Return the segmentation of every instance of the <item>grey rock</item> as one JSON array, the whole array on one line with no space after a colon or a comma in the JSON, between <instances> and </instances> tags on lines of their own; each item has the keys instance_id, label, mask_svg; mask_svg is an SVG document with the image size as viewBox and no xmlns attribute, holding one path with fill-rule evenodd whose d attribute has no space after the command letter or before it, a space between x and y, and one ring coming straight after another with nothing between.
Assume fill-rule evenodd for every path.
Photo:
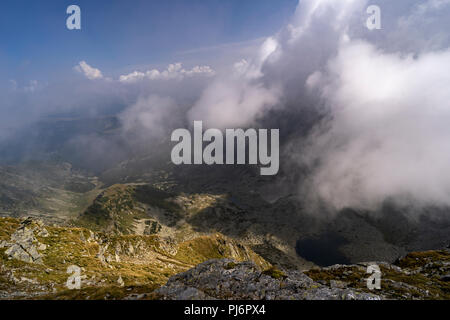
<instances>
[{"instance_id":1,"label":"grey rock","mask_svg":"<svg viewBox=\"0 0 450 320\"><path fill-rule=\"evenodd\" d=\"M341 281L335 280L330 280L330 287L333 288L343 289L347 287L347 283Z\"/></svg>"},{"instance_id":2,"label":"grey rock","mask_svg":"<svg viewBox=\"0 0 450 320\"><path fill-rule=\"evenodd\" d=\"M378 300L383 298L374 294L364 293L350 288L331 288L318 284L302 272L296 271L285 271L285 277L279 278L274 278L262 272L252 262L243 262L235 264L231 270L227 267L232 260L223 259L221 260L211 260L203 263L190 270L176 275L170 278L166 285L155 291L158 298L172 300L209 299L254 300L264 299L269 300L302 300L306 299L321 300Z\"/></svg>"},{"instance_id":3,"label":"grey rock","mask_svg":"<svg viewBox=\"0 0 450 320\"><path fill-rule=\"evenodd\" d=\"M1 243L6 247L10 247L4 252L10 259L15 259L29 263L37 263L42 264L43 262L41 254L38 251L38 249L42 251L46 249L46 245L39 243L34 234L33 223L33 218L27 218L21 222L20 226L11 236L9 243L3 242ZM46 230L41 228L43 224L38 221L37 220L36 225L39 231Z\"/></svg>"},{"instance_id":4,"label":"grey rock","mask_svg":"<svg viewBox=\"0 0 450 320\"><path fill-rule=\"evenodd\" d=\"M33 261L32 257L30 256L28 252L23 249L19 244L12 244L14 245L10 246L8 250L6 250L5 254L10 258L18 260L29 263L32 263Z\"/></svg>"}]
</instances>

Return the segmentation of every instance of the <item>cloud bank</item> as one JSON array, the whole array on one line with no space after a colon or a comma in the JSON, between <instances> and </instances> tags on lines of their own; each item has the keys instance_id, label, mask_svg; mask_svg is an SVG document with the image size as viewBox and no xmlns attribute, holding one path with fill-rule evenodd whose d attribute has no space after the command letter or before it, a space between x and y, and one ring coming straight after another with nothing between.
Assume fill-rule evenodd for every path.
<instances>
[{"instance_id":1,"label":"cloud bank","mask_svg":"<svg viewBox=\"0 0 450 320\"><path fill-rule=\"evenodd\" d=\"M202 120L205 126L220 128L255 127L279 128L282 136L286 131L281 171L301 173L293 191L307 203L317 203L338 210L346 207L376 209L387 199L423 206L435 205L450 206L450 77L448 73L450 69L450 0L377 0L301 0L290 22L276 34L268 37L258 49L229 65L210 66L198 64L186 69L181 63L171 64L164 70L135 71L112 78L105 77L102 71L82 61L74 68L86 78L65 90L52 90L59 93L51 97L43 93L37 102L48 101L52 111L63 101L66 109L86 108L92 110L115 106L121 126L120 134L130 143L146 146L169 137L172 129L189 126L195 120ZM366 27L368 5L377 5L381 8L382 29L369 31ZM95 145L100 143L105 151L110 147L104 137L80 137L82 147L95 153ZM30 82L28 95L39 93L38 87ZM27 96L14 97L16 103Z\"/></svg>"},{"instance_id":2,"label":"cloud bank","mask_svg":"<svg viewBox=\"0 0 450 320\"><path fill-rule=\"evenodd\" d=\"M330 110L330 118L309 137L310 145L303 151L303 159L309 163L320 162L310 179L310 187L320 197L337 208L352 207L375 208L390 197L403 202L412 200L425 205L450 205L450 128L448 124L450 120L450 76L447 71L450 67L450 50L425 53L418 56L384 53L367 42L349 41L341 45L338 56L330 61L324 74L318 73L311 75L307 82L311 90L317 90Z\"/></svg>"},{"instance_id":3,"label":"cloud bank","mask_svg":"<svg viewBox=\"0 0 450 320\"><path fill-rule=\"evenodd\" d=\"M307 169L308 174L298 184L298 195L306 201L321 203L338 210L346 207L376 209L387 199L419 205L450 205L450 130L448 125L450 118L450 71L449 26L450 1L445 0L413 1L379 1L375 3L359 0L332 1L328 0L305 0L300 2L291 23L274 36L268 39L254 56L237 63L229 74L221 75L207 87L187 115L192 120L202 120L210 126L220 128L258 125L258 121L275 125L279 122L276 116L278 109L281 116L285 108L300 115L308 109L313 109L324 117L305 138L299 133L290 140L285 156L290 159L291 170ZM365 26L369 4L379 5L382 13L382 30L369 31ZM267 121L267 117L274 117L274 121Z\"/></svg>"}]
</instances>

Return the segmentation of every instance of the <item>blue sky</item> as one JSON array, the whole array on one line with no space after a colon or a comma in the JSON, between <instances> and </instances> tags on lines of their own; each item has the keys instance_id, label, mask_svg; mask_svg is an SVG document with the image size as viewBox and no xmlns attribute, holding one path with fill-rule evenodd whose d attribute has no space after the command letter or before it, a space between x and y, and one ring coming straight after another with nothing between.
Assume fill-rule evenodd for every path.
<instances>
[{"instance_id":1,"label":"blue sky","mask_svg":"<svg viewBox=\"0 0 450 320\"><path fill-rule=\"evenodd\" d=\"M159 66L187 59L182 53L201 48L229 43L242 42L274 34L291 16L297 4L297 0L160 0L106 0L47 0L43 1L23 0L3 0L0 12L0 59L1 81L13 79L20 83L26 83L31 80L46 81L54 81L66 76L79 61L83 60L107 73L117 73L139 66ZM66 8L73 3L79 5L82 12L82 31L70 31L66 29L65 22L67 17Z\"/></svg>"}]
</instances>

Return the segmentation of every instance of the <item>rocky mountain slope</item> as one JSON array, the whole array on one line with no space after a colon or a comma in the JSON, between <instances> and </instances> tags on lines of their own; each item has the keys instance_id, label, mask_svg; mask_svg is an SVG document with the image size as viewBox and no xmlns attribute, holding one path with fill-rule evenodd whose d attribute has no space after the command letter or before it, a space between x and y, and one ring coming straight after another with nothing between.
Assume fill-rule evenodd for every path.
<instances>
[{"instance_id":1,"label":"rocky mountain slope","mask_svg":"<svg viewBox=\"0 0 450 320\"><path fill-rule=\"evenodd\" d=\"M411 253L392 264L384 262L375 262L381 269L381 290L368 290L366 282L368 265L373 263L362 263L354 265L336 265L324 268L314 267L307 270L289 269L272 265L246 246L219 233L197 237L179 243L157 235L124 235L95 232L85 228L76 228L47 226L41 221L30 218L21 221L13 218L0 218L0 299L367 299L450 299L450 249ZM79 276L79 288L69 286L76 283L74 276Z\"/></svg>"},{"instance_id":2,"label":"rocky mountain slope","mask_svg":"<svg viewBox=\"0 0 450 320\"><path fill-rule=\"evenodd\" d=\"M249 246L268 261L289 268L307 269L314 265L326 266L337 263L354 263L373 260L391 262L411 251L421 251L442 248L450 243L450 220L447 208L427 208L420 210L416 208L396 206L387 202L378 212L368 212L349 208L333 214L320 211L311 212L307 202L295 195L295 184L289 185L288 177L281 172L279 178L263 177L251 167L177 167L149 157L142 157L124 162L97 178L92 176L87 177L66 163L37 163L19 167L2 167L3 172L9 172L2 181L0 203L5 209L0 215L18 217L32 216L43 219L47 223L63 226L88 228L94 231L124 235L145 235L153 234L183 241L191 238L218 232Z\"/></svg>"},{"instance_id":3,"label":"rocky mountain slope","mask_svg":"<svg viewBox=\"0 0 450 320\"><path fill-rule=\"evenodd\" d=\"M154 235L115 235L96 232L83 228L74 228L47 226L41 222L29 218L22 221L12 218L0 218L0 299L44 297L49 298L123 298L143 291L147 293L166 282L169 277L210 259L230 258L240 261L252 261L261 268L266 268L271 265L247 247L220 234L201 236L187 241L175 243L167 239ZM71 274L67 273L70 266L80 267L80 282L81 290L68 290L67 282Z\"/></svg>"},{"instance_id":4,"label":"rocky mountain slope","mask_svg":"<svg viewBox=\"0 0 450 320\"><path fill-rule=\"evenodd\" d=\"M194 192L190 193L182 192L172 188L163 189L160 185L138 184L117 184L105 189L85 212L71 222L71 226L85 227L97 231L116 234L153 234L170 238L176 242L188 240L192 238L217 232L224 234L246 245L269 261L278 263L288 267L294 267L302 269L312 266L313 264L301 258L295 251L295 240L296 236L284 219L281 223L286 227L282 229L287 233L280 239L277 228L279 223L275 224L274 218L269 216L266 211L249 209L257 200L247 201L247 206L228 193ZM268 225L272 223L272 230L277 232L271 233ZM289 217L295 218L290 213Z\"/></svg>"},{"instance_id":5,"label":"rocky mountain slope","mask_svg":"<svg viewBox=\"0 0 450 320\"><path fill-rule=\"evenodd\" d=\"M314 268L305 272L301 272L297 270L279 270L275 266L262 272L257 266L250 262L237 263L227 259L207 261L188 271L171 277L166 285L158 289L150 296L154 299L173 299L178 300L203 299L284 300L374 300L397 299L450 299L450 249L445 250L411 253L399 260L394 265L383 262L376 263L381 269L381 288L370 290L367 286L367 267L374 263L362 263L355 265L336 265L325 268Z\"/></svg>"}]
</instances>

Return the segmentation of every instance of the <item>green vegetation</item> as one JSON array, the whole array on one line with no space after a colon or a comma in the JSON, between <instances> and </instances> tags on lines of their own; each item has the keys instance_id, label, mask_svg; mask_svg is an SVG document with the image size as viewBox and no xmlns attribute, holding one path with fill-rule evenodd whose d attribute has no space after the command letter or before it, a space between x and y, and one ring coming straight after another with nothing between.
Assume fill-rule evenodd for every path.
<instances>
[{"instance_id":1,"label":"green vegetation","mask_svg":"<svg viewBox=\"0 0 450 320\"><path fill-rule=\"evenodd\" d=\"M229 262L225 267L226 270L230 270L236 268L237 264L234 262Z\"/></svg>"},{"instance_id":2,"label":"green vegetation","mask_svg":"<svg viewBox=\"0 0 450 320\"><path fill-rule=\"evenodd\" d=\"M283 279L287 278L286 274L280 270L275 266L271 266L271 267L263 271L262 273L271 277L275 279Z\"/></svg>"},{"instance_id":3,"label":"green vegetation","mask_svg":"<svg viewBox=\"0 0 450 320\"><path fill-rule=\"evenodd\" d=\"M443 250L434 250L432 251L416 252L410 253L403 258L396 262L395 264L402 268L407 268L412 269L423 266L429 263L436 261L450 261L450 252Z\"/></svg>"},{"instance_id":4,"label":"green vegetation","mask_svg":"<svg viewBox=\"0 0 450 320\"><path fill-rule=\"evenodd\" d=\"M270 264L251 250L233 241L226 238L220 234L217 234L213 236L204 236L196 238L192 240L181 243L175 257L177 260L195 265L210 259L217 259L230 258L239 262L251 260L262 269L270 266Z\"/></svg>"}]
</instances>

